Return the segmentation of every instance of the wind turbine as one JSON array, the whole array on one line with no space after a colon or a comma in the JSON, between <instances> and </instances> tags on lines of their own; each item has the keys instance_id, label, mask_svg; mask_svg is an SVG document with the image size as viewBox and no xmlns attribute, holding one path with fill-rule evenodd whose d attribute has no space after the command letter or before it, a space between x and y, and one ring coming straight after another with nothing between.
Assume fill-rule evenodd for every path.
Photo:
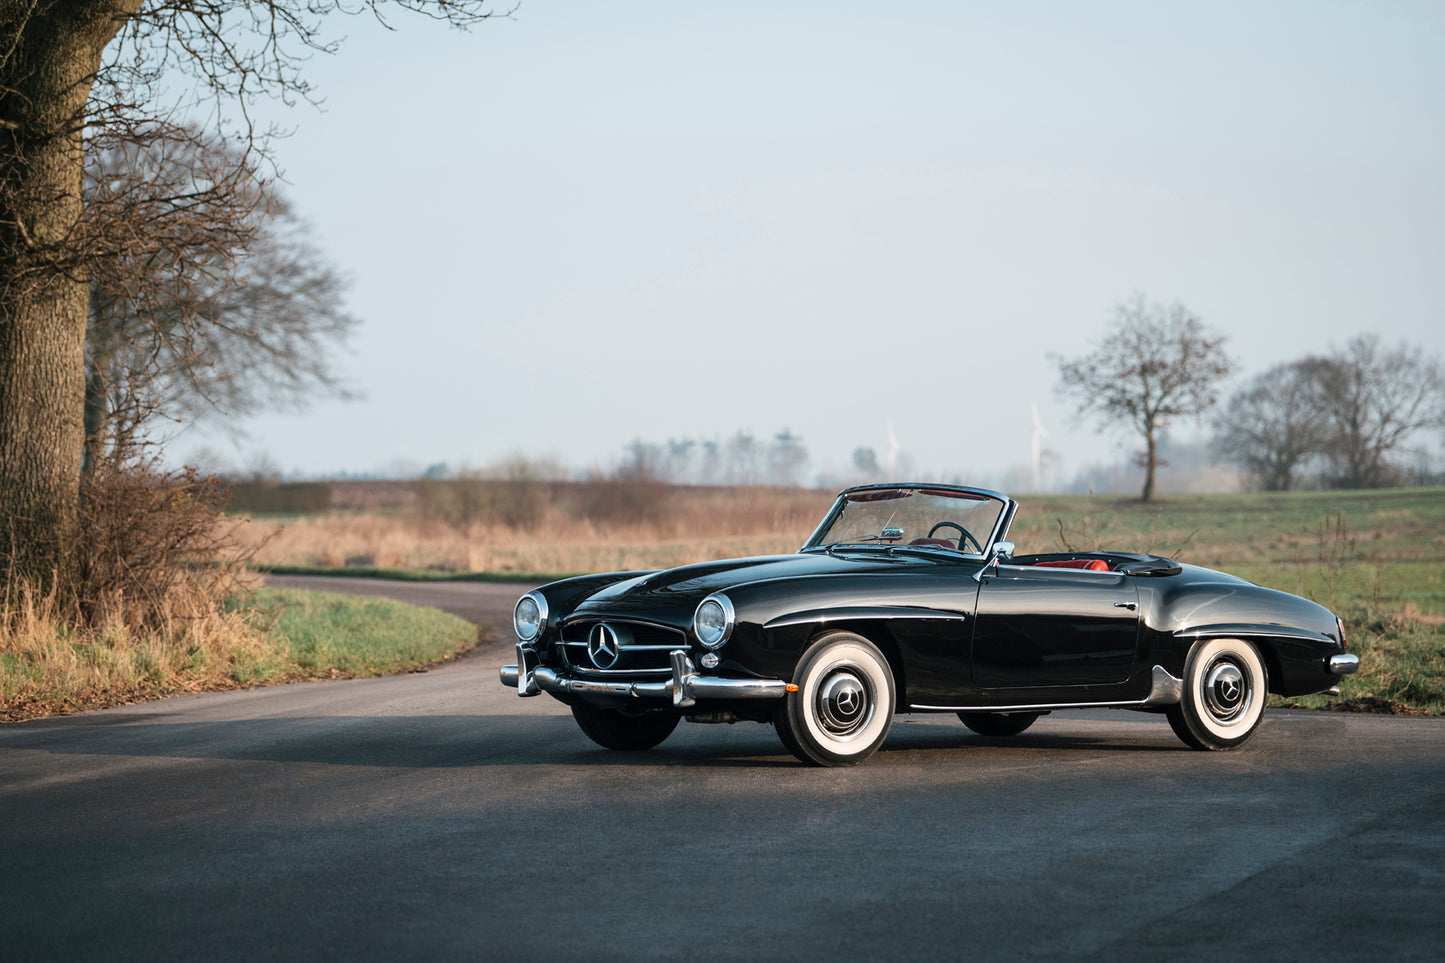
<instances>
[{"instance_id":1,"label":"wind turbine","mask_svg":"<svg viewBox=\"0 0 1445 963\"><path fill-rule=\"evenodd\" d=\"M1041 440L1049 434L1042 425L1038 407L1036 403L1031 403L1031 409L1032 419L1034 428L1031 442L1032 458L1032 489L1034 493L1041 493L1040 467L1041 459Z\"/></svg>"}]
</instances>

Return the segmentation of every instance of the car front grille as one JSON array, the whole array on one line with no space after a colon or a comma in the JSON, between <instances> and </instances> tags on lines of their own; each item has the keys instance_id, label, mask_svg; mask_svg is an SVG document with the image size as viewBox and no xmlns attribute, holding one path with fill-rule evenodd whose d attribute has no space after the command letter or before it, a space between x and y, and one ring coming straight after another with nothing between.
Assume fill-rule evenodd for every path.
<instances>
[{"instance_id":1,"label":"car front grille","mask_svg":"<svg viewBox=\"0 0 1445 963\"><path fill-rule=\"evenodd\" d=\"M566 666L580 674L601 677L663 677L671 674L669 653L679 648L688 649L686 633L673 627L643 622L595 619L575 622L564 626L561 633L560 650Z\"/></svg>"}]
</instances>

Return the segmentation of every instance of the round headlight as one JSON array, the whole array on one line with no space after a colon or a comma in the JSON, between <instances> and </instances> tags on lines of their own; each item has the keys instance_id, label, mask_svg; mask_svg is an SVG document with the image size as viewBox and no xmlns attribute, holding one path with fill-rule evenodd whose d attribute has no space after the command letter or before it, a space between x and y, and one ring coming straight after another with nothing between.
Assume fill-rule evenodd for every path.
<instances>
[{"instance_id":1,"label":"round headlight","mask_svg":"<svg viewBox=\"0 0 1445 963\"><path fill-rule=\"evenodd\" d=\"M735 614L731 603L726 596L714 595L703 600L696 609L693 622L694 631L700 643L710 649L716 649L726 642L734 626Z\"/></svg>"},{"instance_id":2,"label":"round headlight","mask_svg":"<svg viewBox=\"0 0 1445 963\"><path fill-rule=\"evenodd\" d=\"M514 629L519 639L524 642L534 641L543 633L547 619L547 604L544 597L536 593L528 593L519 600L514 609Z\"/></svg>"}]
</instances>

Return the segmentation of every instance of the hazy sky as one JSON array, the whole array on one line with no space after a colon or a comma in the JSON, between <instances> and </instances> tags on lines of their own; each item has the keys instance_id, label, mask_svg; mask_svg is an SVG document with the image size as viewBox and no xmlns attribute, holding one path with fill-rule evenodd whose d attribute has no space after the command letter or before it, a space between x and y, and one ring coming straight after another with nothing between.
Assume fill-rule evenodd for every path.
<instances>
[{"instance_id":1,"label":"hazy sky","mask_svg":"<svg viewBox=\"0 0 1445 963\"><path fill-rule=\"evenodd\" d=\"M1034 402L1066 473L1125 456L1134 442L1078 425L1056 397L1049 353L1080 354L1102 335L1113 306L1136 292L1185 304L1227 335L1244 377L1367 331L1442 353L1445 339L1445 4L1393 2L1206 3L730 2L523 0L515 15L463 33L398 13L392 34L363 19L333 21L347 44L308 69L327 105L284 112L296 135L278 145L291 196L335 264L355 278L348 306L364 323L343 366L365 400L248 420L239 447L194 429L171 443L179 455L208 444L240 462L263 450L285 471L369 470L399 459L479 466L516 452L556 456L576 468L615 462L629 440L800 434L818 471L842 469L860 444L887 454L889 424L918 473L994 482L1005 468L1029 463Z\"/></svg>"}]
</instances>

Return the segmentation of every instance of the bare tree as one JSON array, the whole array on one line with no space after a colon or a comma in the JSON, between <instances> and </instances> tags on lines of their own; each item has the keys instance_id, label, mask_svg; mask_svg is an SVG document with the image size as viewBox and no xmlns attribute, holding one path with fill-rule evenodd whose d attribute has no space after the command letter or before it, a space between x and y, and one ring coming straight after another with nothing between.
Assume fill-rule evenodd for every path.
<instances>
[{"instance_id":1,"label":"bare tree","mask_svg":"<svg viewBox=\"0 0 1445 963\"><path fill-rule=\"evenodd\" d=\"M1426 356L1418 349L1403 343L1386 351L1376 335L1361 335L1317 363L1320 388L1329 422L1327 453L1333 469L1333 482L1343 488L1378 487L1395 483L1401 471L1390 457L1419 432L1445 427L1445 380L1439 359Z\"/></svg>"},{"instance_id":2,"label":"bare tree","mask_svg":"<svg viewBox=\"0 0 1445 963\"><path fill-rule=\"evenodd\" d=\"M1232 397L1216 422L1215 449L1222 457L1250 474L1265 491L1283 491L1292 488L1298 471L1311 459L1325 452L1329 435L1329 419L1325 405L1321 376L1326 365L1318 359L1308 358L1276 366L1257 376Z\"/></svg>"},{"instance_id":3,"label":"bare tree","mask_svg":"<svg viewBox=\"0 0 1445 963\"><path fill-rule=\"evenodd\" d=\"M1202 320L1177 301L1169 305L1149 303L1142 293L1116 306L1109 333L1092 353L1073 359L1051 356L1059 367L1058 395L1075 399L1080 415L1094 413L1101 429L1121 423L1139 434L1146 445L1137 460L1146 473L1142 499L1150 502L1155 495L1159 434L1178 415L1200 415L1216 403L1218 384L1234 367L1223 349L1224 337L1206 328Z\"/></svg>"},{"instance_id":4,"label":"bare tree","mask_svg":"<svg viewBox=\"0 0 1445 963\"><path fill-rule=\"evenodd\" d=\"M88 254L89 302L86 337L86 390L84 420L87 456L95 456L99 448L130 451L132 446L119 443L155 412L153 384L177 365L176 354L184 352L186 364L199 364L194 333L208 294L255 238L263 192L247 162L196 129L147 129L143 139L117 141L103 137L88 154L85 175L85 211L77 230L86 238L76 246Z\"/></svg>"},{"instance_id":5,"label":"bare tree","mask_svg":"<svg viewBox=\"0 0 1445 963\"><path fill-rule=\"evenodd\" d=\"M87 378L85 420L88 465L103 453L130 451L127 441L157 414L176 421L201 419L212 413L245 414L264 408L297 407L316 389L340 390L328 359L329 350L344 342L355 322L341 307L346 284L310 241L306 228L271 184L254 177L234 177L202 195L192 218L158 238L144 230L144 216L160 197L179 196L201 171L250 172L242 151L195 131L182 141L157 139L88 157L88 220L110 220L96 234L140 237L144 241L99 259L92 280L86 344Z\"/></svg>"},{"instance_id":6,"label":"bare tree","mask_svg":"<svg viewBox=\"0 0 1445 963\"><path fill-rule=\"evenodd\" d=\"M64 563L64 548L75 532L84 431L84 344L97 239L89 235L84 216L84 156L87 136L100 145L138 140L156 130L180 127L157 103L162 86L187 73L196 81L197 109L209 104L212 117L234 116L248 145L264 151L265 135L250 126L248 110L258 97L309 98L311 91L300 70L309 56L335 48L322 31L329 14L411 10L464 27L493 15L482 0L19 0L0 0L0 506L0 562L14 572L47 582Z\"/></svg>"}]
</instances>

